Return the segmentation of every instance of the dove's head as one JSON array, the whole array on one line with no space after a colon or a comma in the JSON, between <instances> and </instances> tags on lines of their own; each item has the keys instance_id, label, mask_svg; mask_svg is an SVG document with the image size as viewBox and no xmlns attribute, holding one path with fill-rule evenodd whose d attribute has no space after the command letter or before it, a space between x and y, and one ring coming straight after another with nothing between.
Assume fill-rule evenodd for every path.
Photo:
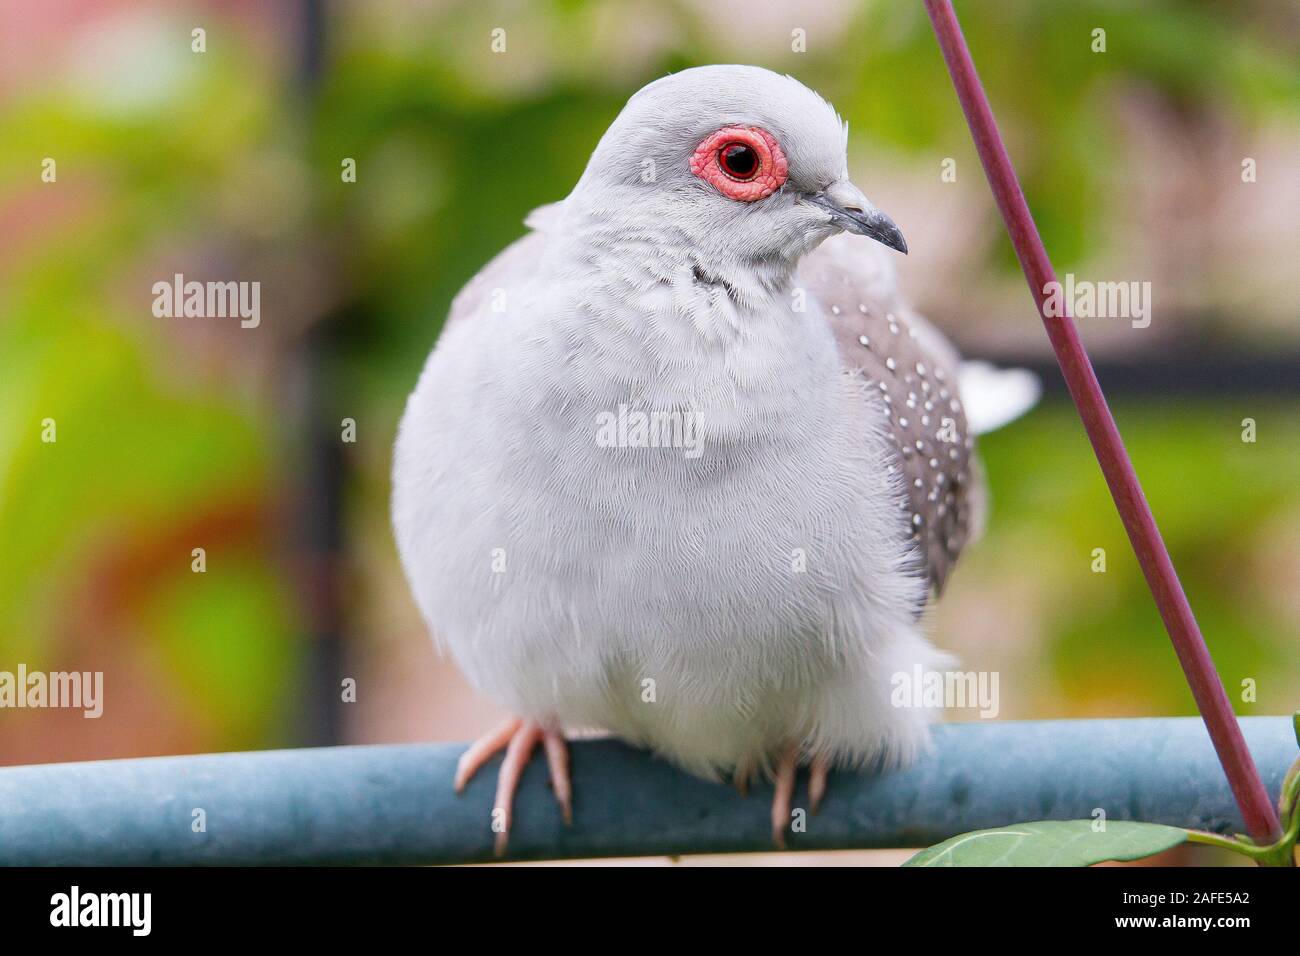
<instances>
[{"instance_id":1,"label":"dove's head","mask_svg":"<svg viewBox=\"0 0 1300 956\"><path fill-rule=\"evenodd\" d=\"M827 101L794 79L758 67L721 65L689 69L652 82L633 96L600 141L569 202L646 240L684 244L703 270L725 276L733 266L793 266L800 256L837 231L866 235L900 252L907 252L900 230L847 177L847 128Z\"/></svg>"}]
</instances>

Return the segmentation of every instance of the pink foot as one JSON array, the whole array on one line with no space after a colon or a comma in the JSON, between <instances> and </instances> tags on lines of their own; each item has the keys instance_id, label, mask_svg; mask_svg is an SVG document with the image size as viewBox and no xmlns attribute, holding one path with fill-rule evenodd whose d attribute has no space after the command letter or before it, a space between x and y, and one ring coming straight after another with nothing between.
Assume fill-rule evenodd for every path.
<instances>
[{"instance_id":1,"label":"pink foot","mask_svg":"<svg viewBox=\"0 0 1300 956\"><path fill-rule=\"evenodd\" d=\"M826 791L829 762L825 757L816 757L811 761L809 786L810 808L810 813L816 814L824 797Z\"/></svg>"},{"instance_id":2,"label":"pink foot","mask_svg":"<svg viewBox=\"0 0 1300 956\"><path fill-rule=\"evenodd\" d=\"M785 833L791 822L791 806L796 781L797 759L797 749L791 745L783 752L778 763L774 779L775 791L771 813L771 820L773 840L778 849L786 849Z\"/></svg>"},{"instance_id":3,"label":"pink foot","mask_svg":"<svg viewBox=\"0 0 1300 956\"><path fill-rule=\"evenodd\" d=\"M742 797L747 797L749 792L749 780L751 773L750 769L738 766L733 773L732 783L735 788Z\"/></svg>"},{"instance_id":4,"label":"pink foot","mask_svg":"<svg viewBox=\"0 0 1300 956\"><path fill-rule=\"evenodd\" d=\"M778 849L786 849L785 834L791 822L792 805L796 782L798 759L798 749L792 745L783 752L777 765L774 778L775 792L772 807L771 818L773 841ZM817 813L826 791L829 761L822 757L816 757L811 761L809 787L809 813Z\"/></svg>"},{"instance_id":5,"label":"pink foot","mask_svg":"<svg viewBox=\"0 0 1300 956\"><path fill-rule=\"evenodd\" d=\"M498 857L503 856L507 847L513 812L513 802L523 771L538 743L543 744L554 792L566 825L572 822L572 788L569 775L568 752L564 737L557 731L544 729L540 724L511 716L496 728L474 742L459 759L454 782L456 792L461 793L468 782L494 754L504 748L506 753L499 771L493 813L493 829L496 834L495 851Z\"/></svg>"},{"instance_id":6,"label":"pink foot","mask_svg":"<svg viewBox=\"0 0 1300 956\"><path fill-rule=\"evenodd\" d=\"M455 793L461 793L468 782L495 753L505 747L524 722L520 718L508 717L496 728L473 742L459 758L454 781Z\"/></svg>"}]
</instances>

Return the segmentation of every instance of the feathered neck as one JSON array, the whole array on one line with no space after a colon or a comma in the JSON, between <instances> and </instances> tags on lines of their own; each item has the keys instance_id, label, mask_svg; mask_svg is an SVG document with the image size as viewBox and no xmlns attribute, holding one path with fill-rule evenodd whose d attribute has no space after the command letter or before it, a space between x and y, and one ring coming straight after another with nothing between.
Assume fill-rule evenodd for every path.
<instances>
[{"instance_id":1,"label":"feathered neck","mask_svg":"<svg viewBox=\"0 0 1300 956\"><path fill-rule=\"evenodd\" d=\"M727 339L774 316L789 312L793 294L793 275L802 249L750 256L729 246L725 233L702 231L674 202L647 200L643 191L629 191L624 197L608 190L600 201L576 191L566 201L549 237L547 256L541 271L579 290L589 306L620 308L649 315L669 315L686 320L708 340Z\"/></svg>"}]
</instances>

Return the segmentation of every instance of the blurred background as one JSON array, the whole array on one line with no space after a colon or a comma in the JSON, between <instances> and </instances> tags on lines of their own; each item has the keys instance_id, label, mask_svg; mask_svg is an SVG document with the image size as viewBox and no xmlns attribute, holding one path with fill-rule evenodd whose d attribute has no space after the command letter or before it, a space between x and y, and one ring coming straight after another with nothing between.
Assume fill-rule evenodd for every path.
<instances>
[{"instance_id":1,"label":"blurred background","mask_svg":"<svg viewBox=\"0 0 1300 956\"><path fill-rule=\"evenodd\" d=\"M1194 706L1059 375L994 207L922 7L916 2L731 0L593 2L2 2L0 16L0 669L104 671L104 718L56 710L0 712L0 765L334 743L469 739L488 727L495 714L433 650L401 575L387 521L389 456L398 416L456 290L521 231L528 210L567 195L600 134L634 90L666 72L708 62L747 62L790 73L828 97L849 122L852 178L901 225L913 253L899 267L908 294L971 356L1039 369L1048 395L1029 417L981 441L994 501L988 533L957 571L931 628L970 668L1000 672L1001 719L1195 714ZM1300 245L1300 6L1270 0L958 3L965 31L1058 273L1099 281L1151 281L1153 321L1078 320L1227 688L1240 714L1286 714L1300 705L1300 345L1296 259ZM185 279L260 281L262 324L153 316L153 282ZM41 441L44 420L57 422L57 442ZM343 679L356 680L356 702L342 701ZM205 549L206 571L192 571L193 548Z\"/></svg>"}]
</instances>

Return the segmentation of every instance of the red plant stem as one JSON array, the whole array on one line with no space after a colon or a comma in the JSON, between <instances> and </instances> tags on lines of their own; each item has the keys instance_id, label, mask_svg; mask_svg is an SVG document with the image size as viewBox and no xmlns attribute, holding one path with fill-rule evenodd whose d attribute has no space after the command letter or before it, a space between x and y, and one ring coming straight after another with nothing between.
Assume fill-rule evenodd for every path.
<instances>
[{"instance_id":1,"label":"red plant stem","mask_svg":"<svg viewBox=\"0 0 1300 956\"><path fill-rule=\"evenodd\" d=\"M950 0L924 0L987 177L1070 392L1228 780L1248 830L1257 843L1270 844L1282 838L1279 821L1241 731L1097 379L1071 315L1049 316L1045 306L1048 285L1057 279L1003 143Z\"/></svg>"}]
</instances>

